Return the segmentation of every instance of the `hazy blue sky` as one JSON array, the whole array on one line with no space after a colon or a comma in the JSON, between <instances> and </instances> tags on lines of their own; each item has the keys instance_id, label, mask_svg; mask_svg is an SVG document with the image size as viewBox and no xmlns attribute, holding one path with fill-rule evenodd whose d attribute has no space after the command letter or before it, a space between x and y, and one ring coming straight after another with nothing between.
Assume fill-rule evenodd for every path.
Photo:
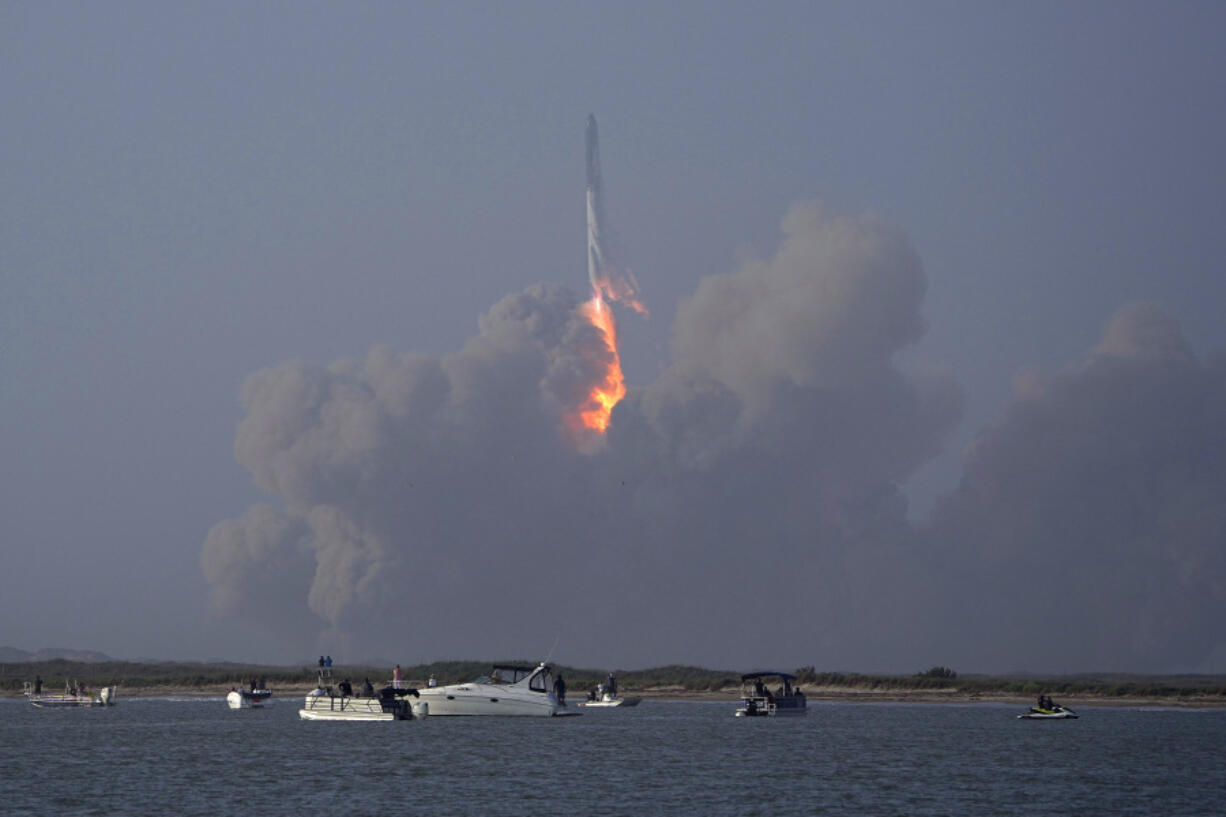
<instances>
[{"instance_id":1,"label":"hazy blue sky","mask_svg":"<svg viewBox=\"0 0 1226 817\"><path fill-rule=\"evenodd\" d=\"M941 662L963 670L1226 669L1226 367L1225 363L1226 6L1219 3L7 3L0 5L0 611L0 646L93 648L117 656L292 661L323 651L351 658L540 657L627 669L670 662L909 671ZM583 136L589 112L599 119L607 213L651 316L619 315L629 393L602 452L579 454L560 441L557 418L577 377L575 303L587 297Z\"/></svg>"}]
</instances>

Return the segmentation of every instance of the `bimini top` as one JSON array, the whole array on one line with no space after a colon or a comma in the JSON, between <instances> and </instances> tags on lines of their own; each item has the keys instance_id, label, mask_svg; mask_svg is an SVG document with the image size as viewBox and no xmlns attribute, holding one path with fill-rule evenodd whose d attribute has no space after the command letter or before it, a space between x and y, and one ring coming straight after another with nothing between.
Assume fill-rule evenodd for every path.
<instances>
[{"instance_id":1,"label":"bimini top","mask_svg":"<svg viewBox=\"0 0 1226 817\"><path fill-rule=\"evenodd\" d=\"M795 680L796 676L790 673L779 671L763 670L744 674L741 677L743 681L751 680L764 677L778 677L790 682Z\"/></svg>"}]
</instances>

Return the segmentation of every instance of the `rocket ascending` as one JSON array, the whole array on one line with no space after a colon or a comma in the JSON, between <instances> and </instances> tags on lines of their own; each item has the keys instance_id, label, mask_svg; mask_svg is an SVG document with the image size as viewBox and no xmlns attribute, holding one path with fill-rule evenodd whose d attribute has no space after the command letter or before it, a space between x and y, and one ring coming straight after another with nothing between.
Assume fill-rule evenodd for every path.
<instances>
[{"instance_id":1,"label":"rocket ascending","mask_svg":"<svg viewBox=\"0 0 1226 817\"><path fill-rule=\"evenodd\" d=\"M585 139L586 147L586 191L588 266L589 278L593 291L598 293L601 289L600 280L606 266L601 235L601 225L604 220L600 170L597 125L594 115L589 115L587 122Z\"/></svg>"},{"instance_id":2,"label":"rocket ascending","mask_svg":"<svg viewBox=\"0 0 1226 817\"><path fill-rule=\"evenodd\" d=\"M619 302L644 315L647 311L638 298L638 285L629 270L620 270L614 267L607 244L609 237L606 227L600 166L597 123L593 114L588 116L585 138L586 150L586 188L588 267L589 279L593 292L599 299Z\"/></svg>"},{"instance_id":3,"label":"rocket ascending","mask_svg":"<svg viewBox=\"0 0 1226 817\"><path fill-rule=\"evenodd\" d=\"M590 375L589 390L563 418L579 450L592 454L604 444L604 435L610 424L613 409L627 392L618 349L617 322L609 302L620 302L645 315L647 311L637 299L637 285L629 271L618 270L610 261L605 243L609 238L605 232L597 127L594 115L589 115L586 130L586 183L588 271L592 291L590 299L578 305L575 312L589 323L594 331L591 336L592 342L584 344L582 355L587 362L586 372Z\"/></svg>"}]
</instances>

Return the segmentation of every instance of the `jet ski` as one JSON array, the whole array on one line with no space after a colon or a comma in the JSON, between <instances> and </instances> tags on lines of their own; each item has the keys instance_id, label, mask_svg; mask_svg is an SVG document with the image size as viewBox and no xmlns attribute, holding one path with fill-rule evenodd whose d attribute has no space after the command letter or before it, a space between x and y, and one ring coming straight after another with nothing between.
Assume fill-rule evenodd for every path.
<instances>
[{"instance_id":1,"label":"jet ski","mask_svg":"<svg viewBox=\"0 0 1226 817\"><path fill-rule=\"evenodd\" d=\"M1079 717L1074 711L1058 704L1053 704L1049 707L1031 707L1029 712L1017 715L1017 719L1075 719Z\"/></svg>"}]
</instances>

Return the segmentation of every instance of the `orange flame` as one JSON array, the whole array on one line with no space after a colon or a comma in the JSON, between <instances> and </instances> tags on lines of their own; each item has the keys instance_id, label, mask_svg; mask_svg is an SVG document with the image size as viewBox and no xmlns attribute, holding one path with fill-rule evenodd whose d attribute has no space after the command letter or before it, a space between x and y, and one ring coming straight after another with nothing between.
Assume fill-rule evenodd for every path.
<instances>
[{"instance_id":1,"label":"orange flame","mask_svg":"<svg viewBox=\"0 0 1226 817\"><path fill-rule=\"evenodd\" d=\"M601 334L604 340L605 370L602 377L592 388L582 406L576 411L566 416L566 423L577 442L590 437L592 432L603 434L607 429L613 408L625 395L626 389L617 346L616 322L611 309L604 302L597 291L591 299L580 306L579 311Z\"/></svg>"},{"instance_id":2,"label":"orange flame","mask_svg":"<svg viewBox=\"0 0 1226 817\"><path fill-rule=\"evenodd\" d=\"M608 301L622 304L632 309L637 313L644 316L648 316L648 309L638 298L639 288L637 280L630 269L614 274L607 270L599 274L593 283L596 298L605 297Z\"/></svg>"}]
</instances>

